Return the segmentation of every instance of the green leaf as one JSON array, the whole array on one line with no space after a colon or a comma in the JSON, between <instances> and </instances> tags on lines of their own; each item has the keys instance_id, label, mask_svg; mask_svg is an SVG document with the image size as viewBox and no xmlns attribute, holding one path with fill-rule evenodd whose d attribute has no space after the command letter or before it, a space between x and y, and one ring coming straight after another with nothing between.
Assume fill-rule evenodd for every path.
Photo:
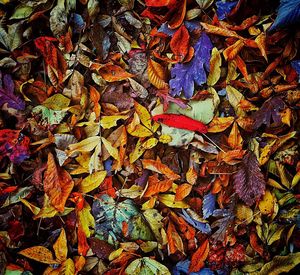
<instances>
[{"instance_id":1,"label":"green leaf","mask_svg":"<svg viewBox=\"0 0 300 275\"><path fill-rule=\"evenodd\" d=\"M33 186L28 186L30 187L24 187L17 190L16 192L10 193L3 205L1 206L2 208L18 202L22 199L27 197L33 190L34 189Z\"/></svg>"},{"instance_id":2,"label":"green leaf","mask_svg":"<svg viewBox=\"0 0 300 275\"><path fill-rule=\"evenodd\" d=\"M125 271L126 274L130 274L149 275L167 275L171 274L167 267L166 267L158 262L148 257L142 257L144 258L137 259L130 263L127 267Z\"/></svg>"},{"instance_id":3,"label":"green leaf","mask_svg":"<svg viewBox=\"0 0 300 275\"><path fill-rule=\"evenodd\" d=\"M126 239L135 240L139 239L147 241L155 240L153 234L146 220L137 207L133 200L127 199L121 202L116 202L114 199L107 195L103 195L100 199L94 201L93 205L92 210L93 215L96 221L96 233L100 235L101 238L106 239L112 239L114 243L120 241L126 238ZM124 233L123 231L124 227L129 227L124 237Z\"/></svg>"},{"instance_id":4,"label":"green leaf","mask_svg":"<svg viewBox=\"0 0 300 275\"><path fill-rule=\"evenodd\" d=\"M32 110L33 114L37 115L41 115L41 123L44 124L49 125L58 124L62 121L66 114L66 111L55 111L47 108L47 107L40 105L38 106L37 106Z\"/></svg>"},{"instance_id":5,"label":"green leaf","mask_svg":"<svg viewBox=\"0 0 300 275\"><path fill-rule=\"evenodd\" d=\"M300 263L300 252L296 253L290 254L286 256L275 256L272 261L271 261L264 265L260 271L260 272L254 274L263 275L276 274L280 274L284 272L288 272Z\"/></svg>"},{"instance_id":6,"label":"green leaf","mask_svg":"<svg viewBox=\"0 0 300 275\"><path fill-rule=\"evenodd\" d=\"M18 5L15 10L13 14L10 18L11 19L23 19L29 17L33 11L33 8L29 6L22 4L20 5Z\"/></svg>"}]
</instances>

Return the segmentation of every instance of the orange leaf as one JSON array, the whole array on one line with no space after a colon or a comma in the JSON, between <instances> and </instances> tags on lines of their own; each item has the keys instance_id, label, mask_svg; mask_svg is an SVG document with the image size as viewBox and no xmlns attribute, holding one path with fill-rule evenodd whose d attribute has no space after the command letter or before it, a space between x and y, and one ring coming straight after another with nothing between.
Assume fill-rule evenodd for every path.
<instances>
[{"instance_id":1,"label":"orange leaf","mask_svg":"<svg viewBox=\"0 0 300 275\"><path fill-rule=\"evenodd\" d=\"M207 239L206 239L191 257L191 261L189 269L189 272L197 272L202 268L204 267L204 262L206 259L208 255L209 251L209 243Z\"/></svg>"},{"instance_id":2,"label":"orange leaf","mask_svg":"<svg viewBox=\"0 0 300 275\"><path fill-rule=\"evenodd\" d=\"M88 245L86 236L84 231L80 223L78 226L77 236L78 240L78 254L81 255L86 256L87 252L89 249L89 245Z\"/></svg>"},{"instance_id":3,"label":"orange leaf","mask_svg":"<svg viewBox=\"0 0 300 275\"><path fill-rule=\"evenodd\" d=\"M228 138L228 142L229 146L233 149L242 149L243 138L242 140L242 138L236 122L233 125L233 126Z\"/></svg>"},{"instance_id":4,"label":"orange leaf","mask_svg":"<svg viewBox=\"0 0 300 275\"><path fill-rule=\"evenodd\" d=\"M233 60L244 46L244 44L242 40L237 40L234 44L226 48L223 52L223 54L226 60Z\"/></svg>"},{"instance_id":5,"label":"orange leaf","mask_svg":"<svg viewBox=\"0 0 300 275\"><path fill-rule=\"evenodd\" d=\"M134 77L134 75L125 71L122 67L116 65L110 64L108 64L103 67L99 69L99 73L105 80L109 82L120 81L125 80L130 77Z\"/></svg>"},{"instance_id":6,"label":"orange leaf","mask_svg":"<svg viewBox=\"0 0 300 275\"><path fill-rule=\"evenodd\" d=\"M215 117L210 123L208 126L208 132L211 133L215 133L222 132L226 129L233 123L234 119L234 117Z\"/></svg>"},{"instance_id":7,"label":"orange leaf","mask_svg":"<svg viewBox=\"0 0 300 275\"><path fill-rule=\"evenodd\" d=\"M167 232L168 248L169 254L173 254L178 250L184 253L184 249L182 240L176 229L174 225L170 220L168 224Z\"/></svg>"},{"instance_id":8,"label":"orange leaf","mask_svg":"<svg viewBox=\"0 0 300 275\"><path fill-rule=\"evenodd\" d=\"M201 22L202 27L206 30L206 32L210 33L227 37L232 37L237 38L242 40L244 39L240 36L234 31L229 30L224 28L219 27L205 23Z\"/></svg>"},{"instance_id":9,"label":"orange leaf","mask_svg":"<svg viewBox=\"0 0 300 275\"><path fill-rule=\"evenodd\" d=\"M170 42L170 47L175 56L175 59L180 61L184 60L184 59L187 54L189 50L189 42L190 38L189 33L185 26L183 24L174 34Z\"/></svg>"},{"instance_id":10,"label":"orange leaf","mask_svg":"<svg viewBox=\"0 0 300 275\"><path fill-rule=\"evenodd\" d=\"M96 116L96 118L99 118L100 114L100 108L101 110L99 102L100 98L100 93L92 86L90 86L90 99L93 104L93 111L95 112Z\"/></svg>"},{"instance_id":11,"label":"orange leaf","mask_svg":"<svg viewBox=\"0 0 300 275\"><path fill-rule=\"evenodd\" d=\"M245 79L249 82L250 82L250 79L248 74L246 65L242 58L238 55L235 58L235 59L237 66L243 75Z\"/></svg>"},{"instance_id":12,"label":"orange leaf","mask_svg":"<svg viewBox=\"0 0 300 275\"><path fill-rule=\"evenodd\" d=\"M180 4L176 10L176 11L172 18L169 22L169 26L171 29L175 29L179 27L182 23L185 17L186 13L186 4L187 0L182 0L184 1L179 1L179 5Z\"/></svg>"},{"instance_id":13,"label":"orange leaf","mask_svg":"<svg viewBox=\"0 0 300 275\"><path fill-rule=\"evenodd\" d=\"M256 37L255 42L256 42L259 49L262 55L268 63L268 59L266 51L266 37L264 33L262 33L260 34Z\"/></svg>"},{"instance_id":14,"label":"orange leaf","mask_svg":"<svg viewBox=\"0 0 300 275\"><path fill-rule=\"evenodd\" d=\"M189 183L186 183L179 185L176 190L175 199L175 200L180 201L182 200L189 195L192 189L192 185L188 184Z\"/></svg>"},{"instance_id":15,"label":"orange leaf","mask_svg":"<svg viewBox=\"0 0 300 275\"><path fill-rule=\"evenodd\" d=\"M148 187L145 193L144 192L144 197L149 197L153 195L157 194L161 192L165 192L169 190L172 186L173 181L168 179L160 181L157 176L158 175L152 175L154 176L150 176L148 180Z\"/></svg>"},{"instance_id":16,"label":"orange leaf","mask_svg":"<svg viewBox=\"0 0 300 275\"><path fill-rule=\"evenodd\" d=\"M166 82L165 83L166 77L166 72L164 68L158 63L154 61L150 58L149 60L148 58L148 68L147 70L150 83L159 89L164 89L168 86Z\"/></svg>"},{"instance_id":17,"label":"orange leaf","mask_svg":"<svg viewBox=\"0 0 300 275\"><path fill-rule=\"evenodd\" d=\"M233 150L225 152L220 151L217 157L218 161L221 162L223 161L224 162L228 164L233 165L239 163L243 157L246 151L247 150Z\"/></svg>"},{"instance_id":18,"label":"orange leaf","mask_svg":"<svg viewBox=\"0 0 300 275\"><path fill-rule=\"evenodd\" d=\"M162 163L161 162L160 160L144 159L142 162L143 168L146 169L159 173L166 175L170 180L176 180L180 178L180 176L175 173L166 165Z\"/></svg>"},{"instance_id":19,"label":"orange leaf","mask_svg":"<svg viewBox=\"0 0 300 275\"><path fill-rule=\"evenodd\" d=\"M59 263L53 258L52 252L48 249L42 246L35 246L23 250L18 253L26 257L42 263L49 264L55 264Z\"/></svg>"},{"instance_id":20,"label":"orange leaf","mask_svg":"<svg viewBox=\"0 0 300 275\"><path fill-rule=\"evenodd\" d=\"M67 64L61 52L57 49L53 43L57 41L57 39L50 37L43 36L45 37L40 37L36 39L35 40L35 45L39 50L42 54L45 61L48 67L47 66L47 71L54 85L60 84L63 80L67 69ZM54 82L56 82L55 78L57 78L57 83Z\"/></svg>"},{"instance_id":21,"label":"orange leaf","mask_svg":"<svg viewBox=\"0 0 300 275\"><path fill-rule=\"evenodd\" d=\"M60 212L63 212L65 204L73 188L74 183L69 173L55 163L54 157L50 152L48 155L47 169L44 176L44 189L45 193L49 196L50 201L53 207Z\"/></svg>"}]
</instances>

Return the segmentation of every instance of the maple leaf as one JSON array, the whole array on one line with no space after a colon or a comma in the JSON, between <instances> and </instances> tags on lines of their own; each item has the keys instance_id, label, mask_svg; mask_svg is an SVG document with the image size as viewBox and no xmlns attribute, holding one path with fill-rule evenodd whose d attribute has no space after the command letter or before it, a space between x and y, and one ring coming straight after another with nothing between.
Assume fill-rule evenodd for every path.
<instances>
[{"instance_id":1,"label":"maple leaf","mask_svg":"<svg viewBox=\"0 0 300 275\"><path fill-rule=\"evenodd\" d=\"M276 126L280 125L281 121L281 116L279 112L283 109L284 109L285 105L284 101L279 97L273 97L264 103L261 108L252 115L252 119L254 120L254 126L253 124L254 129L258 129L261 125L265 124L268 128L272 123L273 121L274 125L275 126Z\"/></svg>"},{"instance_id":2,"label":"maple leaf","mask_svg":"<svg viewBox=\"0 0 300 275\"><path fill-rule=\"evenodd\" d=\"M265 191L266 182L265 181L264 176L261 171L259 165L258 161L254 153L250 151L249 153L244 156L238 172L233 176L233 180L234 188L240 199L241 199L249 206L253 205L257 200L261 198Z\"/></svg>"},{"instance_id":3,"label":"maple leaf","mask_svg":"<svg viewBox=\"0 0 300 275\"><path fill-rule=\"evenodd\" d=\"M1 106L6 103L8 104L8 107L13 108L19 110L24 110L25 108L25 102L19 97L14 94L14 88L15 86L12 78L11 75L5 74L2 79L3 83L3 85L0 85L0 106ZM0 79L2 75L2 74L0 71Z\"/></svg>"},{"instance_id":4,"label":"maple leaf","mask_svg":"<svg viewBox=\"0 0 300 275\"><path fill-rule=\"evenodd\" d=\"M209 72L210 66L211 51L213 46L208 36L204 32L202 34L197 42L194 46L194 58L189 62L184 64L180 63L176 64L171 70L171 74L172 78L169 82L170 87L172 96L179 95L183 91L186 98L192 98L194 91L194 82L199 86L205 83L207 79L206 72Z\"/></svg>"}]
</instances>

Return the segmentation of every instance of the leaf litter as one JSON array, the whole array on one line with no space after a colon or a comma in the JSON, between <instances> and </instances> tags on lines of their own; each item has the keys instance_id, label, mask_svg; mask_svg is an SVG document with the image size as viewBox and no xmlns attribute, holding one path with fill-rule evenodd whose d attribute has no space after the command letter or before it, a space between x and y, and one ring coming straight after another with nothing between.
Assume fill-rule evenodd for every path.
<instances>
[{"instance_id":1,"label":"leaf litter","mask_svg":"<svg viewBox=\"0 0 300 275\"><path fill-rule=\"evenodd\" d=\"M0 274L264 274L299 273L300 194L299 125L300 92L299 37L300 5L298 0L263 1L165 0L63 1L18 1L4 0L0 8L0 233Z\"/></svg>"}]
</instances>

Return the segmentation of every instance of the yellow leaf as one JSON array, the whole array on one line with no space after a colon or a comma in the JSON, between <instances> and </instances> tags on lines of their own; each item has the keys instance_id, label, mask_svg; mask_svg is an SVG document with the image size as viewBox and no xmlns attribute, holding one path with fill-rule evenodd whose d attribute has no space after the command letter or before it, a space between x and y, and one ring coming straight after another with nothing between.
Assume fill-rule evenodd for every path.
<instances>
[{"instance_id":1,"label":"yellow leaf","mask_svg":"<svg viewBox=\"0 0 300 275\"><path fill-rule=\"evenodd\" d=\"M275 198L273 196L271 192L267 189L262 199L259 203L258 205L260 212L264 215L272 215L272 214L274 211Z\"/></svg>"},{"instance_id":2,"label":"yellow leaf","mask_svg":"<svg viewBox=\"0 0 300 275\"><path fill-rule=\"evenodd\" d=\"M148 76L150 83L158 89L164 89L168 87L168 84L164 81L166 81L166 72L165 68L158 63L154 61L150 58L149 60L148 58L148 66L147 73L148 71Z\"/></svg>"},{"instance_id":3,"label":"yellow leaf","mask_svg":"<svg viewBox=\"0 0 300 275\"><path fill-rule=\"evenodd\" d=\"M112 261L117 258L122 254L123 250L123 248L120 248L116 250L112 252L111 252L108 259L110 260L108 261Z\"/></svg>"},{"instance_id":4,"label":"yellow leaf","mask_svg":"<svg viewBox=\"0 0 300 275\"><path fill-rule=\"evenodd\" d=\"M139 139L133 152L130 153L129 157L130 163L134 163L137 159L139 159L142 154L146 151L146 147L145 149L142 145L142 141L141 140L143 139Z\"/></svg>"},{"instance_id":5,"label":"yellow leaf","mask_svg":"<svg viewBox=\"0 0 300 275\"><path fill-rule=\"evenodd\" d=\"M171 208L189 208L190 206L186 203L183 201L176 201L175 199L175 195L169 194L163 194L158 196L160 202L161 202L167 206Z\"/></svg>"},{"instance_id":6,"label":"yellow leaf","mask_svg":"<svg viewBox=\"0 0 300 275\"><path fill-rule=\"evenodd\" d=\"M133 119L130 124L126 127L128 133L133 136L142 138L152 136L153 132L144 126L140 124L140 120L138 115L135 111Z\"/></svg>"},{"instance_id":7,"label":"yellow leaf","mask_svg":"<svg viewBox=\"0 0 300 275\"><path fill-rule=\"evenodd\" d=\"M261 149L261 151L259 159L259 163L260 165L264 165L269 159L272 153L272 148L273 146L276 142L276 140L274 140L269 144L268 144L264 147Z\"/></svg>"},{"instance_id":8,"label":"yellow leaf","mask_svg":"<svg viewBox=\"0 0 300 275\"><path fill-rule=\"evenodd\" d=\"M69 145L69 149L67 153L68 153L69 156L76 152L91 152L99 143L101 139L99 136L94 136L85 139L77 143Z\"/></svg>"},{"instance_id":9,"label":"yellow leaf","mask_svg":"<svg viewBox=\"0 0 300 275\"><path fill-rule=\"evenodd\" d=\"M158 142L159 141L155 138L150 138L142 144L142 147L148 150L149 149L150 149L156 146Z\"/></svg>"},{"instance_id":10,"label":"yellow leaf","mask_svg":"<svg viewBox=\"0 0 300 275\"><path fill-rule=\"evenodd\" d=\"M211 133L215 133L222 132L228 128L233 122L234 121L234 117L214 117L214 118L210 123L208 126L208 132Z\"/></svg>"},{"instance_id":11,"label":"yellow leaf","mask_svg":"<svg viewBox=\"0 0 300 275\"><path fill-rule=\"evenodd\" d=\"M42 246L35 246L23 250L19 252L19 254L36 261L47 264L55 264L59 263L53 258L52 252L48 249Z\"/></svg>"},{"instance_id":12,"label":"yellow leaf","mask_svg":"<svg viewBox=\"0 0 300 275\"><path fill-rule=\"evenodd\" d=\"M137 185L133 185L128 189L120 189L117 193L118 196L123 197L134 199L140 196L141 196L142 192L142 187Z\"/></svg>"},{"instance_id":13,"label":"yellow leaf","mask_svg":"<svg viewBox=\"0 0 300 275\"><path fill-rule=\"evenodd\" d=\"M67 252L68 254L67 243L66 234L64 228L62 228L59 236L53 246L54 252L55 252L56 260L61 263L67 259Z\"/></svg>"},{"instance_id":14,"label":"yellow leaf","mask_svg":"<svg viewBox=\"0 0 300 275\"><path fill-rule=\"evenodd\" d=\"M300 263L300 252L297 253L289 254L286 256L276 256L269 262L264 265L258 274L261 275L271 275L287 273L297 265Z\"/></svg>"},{"instance_id":15,"label":"yellow leaf","mask_svg":"<svg viewBox=\"0 0 300 275\"><path fill-rule=\"evenodd\" d=\"M21 198L20 201L27 207L28 207L33 214L36 215L40 212L40 208L32 204L26 200Z\"/></svg>"},{"instance_id":16,"label":"yellow leaf","mask_svg":"<svg viewBox=\"0 0 300 275\"><path fill-rule=\"evenodd\" d=\"M210 71L207 79L207 83L210 87L211 86L215 85L218 81L220 77L221 73L221 69L220 69L222 62L221 56L217 48L215 46L212 50L210 64Z\"/></svg>"},{"instance_id":17,"label":"yellow leaf","mask_svg":"<svg viewBox=\"0 0 300 275\"><path fill-rule=\"evenodd\" d=\"M170 135L164 134L159 137L159 142L162 142L160 143L166 144L172 141L172 137Z\"/></svg>"},{"instance_id":18,"label":"yellow leaf","mask_svg":"<svg viewBox=\"0 0 300 275\"><path fill-rule=\"evenodd\" d=\"M274 224L273 224L272 223L270 231L271 231L271 232L268 237L267 244L269 245L273 244L273 243L281 238L281 234L282 234L285 228L284 226L278 226ZM273 225L274 225L273 228L272 225Z\"/></svg>"},{"instance_id":19,"label":"yellow leaf","mask_svg":"<svg viewBox=\"0 0 300 275\"><path fill-rule=\"evenodd\" d=\"M269 178L267 182L268 185L276 188L280 190L282 190L286 191L286 189L281 186L278 182L270 178Z\"/></svg>"},{"instance_id":20,"label":"yellow leaf","mask_svg":"<svg viewBox=\"0 0 300 275\"><path fill-rule=\"evenodd\" d=\"M63 264L59 267L58 272L59 270L59 275L72 275L76 274L75 270L75 266L73 260L69 258L70 259L68 259L62 263Z\"/></svg>"},{"instance_id":21,"label":"yellow leaf","mask_svg":"<svg viewBox=\"0 0 300 275\"><path fill-rule=\"evenodd\" d=\"M95 222L94 218L91 213L91 208L88 203L87 204L85 201L84 206L79 212L78 210L78 221L86 237L90 237L93 232L93 230L89 228L94 228L95 226Z\"/></svg>"},{"instance_id":22,"label":"yellow leaf","mask_svg":"<svg viewBox=\"0 0 300 275\"><path fill-rule=\"evenodd\" d=\"M103 129L109 129L115 126L117 126L117 121L121 119L124 120L128 118L128 115L113 115L111 116L102 116L100 120L100 124Z\"/></svg>"},{"instance_id":23,"label":"yellow leaf","mask_svg":"<svg viewBox=\"0 0 300 275\"><path fill-rule=\"evenodd\" d=\"M152 127L151 122L151 116L147 109L143 106L137 102L135 100L134 103L135 110L139 117L143 125L144 125L149 129L153 128Z\"/></svg>"},{"instance_id":24,"label":"yellow leaf","mask_svg":"<svg viewBox=\"0 0 300 275\"><path fill-rule=\"evenodd\" d=\"M242 223L246 224L246 225L251 223L253 219L253 212L251 208L243 204L238 204L236 210L236 216L240 223Z\"/></svg>"},{"instance_id":25,"label":"yellow leaf","mask_svg":"<svg viewBox=\"0 0 300 275\"><path fill-rule=\"evenodd\" d=\"M91 191L100 186L100 185L106 177L107 173L106 171L100 171L92 174L83 179L81 183L79 184L78 189L79 187L79 192L86 193L90 192Z\"/></svg>"},{"instance_id":26,"label":"yellow leaf","mask_svg":"<svg viewBox=\"0 0 300 275\"><path fill-rule=\"evenodd\" d=\"M245 112L240 106L241 99L242 100L246 99L245 98L238 90L233 87L229 85L227 85L226 90L229 102L235 111L236 115L240 116L241 117L245 116L246 113Z\"/></svg>"},{"instance_id":27,"label":"yellow leaf","mask_svg":"<svg viewBox=\"0 0 300 275\"><path fill-rule=\"evenodd\" d=\"M113 147L111 143L106 139L103 137L101 137L101 140L104 146L108 152L114 159L119 160L119 152L117 148Z\"/></svg>"}]
</instances>

